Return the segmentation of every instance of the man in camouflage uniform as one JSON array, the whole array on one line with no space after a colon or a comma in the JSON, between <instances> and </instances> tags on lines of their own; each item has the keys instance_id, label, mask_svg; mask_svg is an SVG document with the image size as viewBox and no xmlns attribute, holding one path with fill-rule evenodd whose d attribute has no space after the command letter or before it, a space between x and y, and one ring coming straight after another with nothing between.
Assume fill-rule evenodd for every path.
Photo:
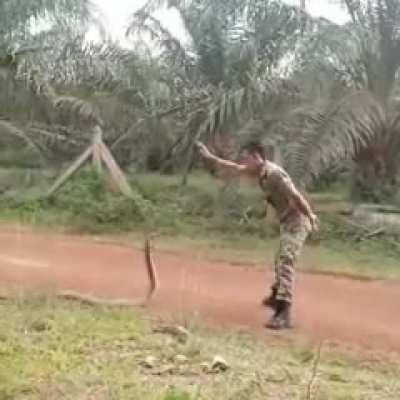
<instances>
[{"instance_id":1,"label":"man in camouflage uniform","mask_svg":"<svg viewBox=\"0 0 400 400\"><path fill-rule=\"evenodd\" d=\"M271 289L271 295L262 300L264 305L274 310L274 316L266 326L272 329L282 329L291 327L290 311L293 300L293 292L295 269L295 263L301 252L304 244L310 232L318 229L318 219L311 209L308 203L296 188L288 174L278 165L266 159L264 147L258 142L251 142L243 147L237 163L219 158L212 154L203 143L197 142L200 153L206 159L221 167L243 175L257 178L261 188L266 195L266 200L275 210L280 223L280 244L275 261L275 281Z\"/></svg>"}]
</instances>

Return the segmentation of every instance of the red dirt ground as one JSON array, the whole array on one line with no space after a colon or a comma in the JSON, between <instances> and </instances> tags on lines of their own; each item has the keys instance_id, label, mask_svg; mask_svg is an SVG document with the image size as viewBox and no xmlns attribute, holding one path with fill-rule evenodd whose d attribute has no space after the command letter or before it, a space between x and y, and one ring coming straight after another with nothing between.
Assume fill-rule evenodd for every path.
<instances>
[{"instance_id":1,"label":"red dirt ground","mask_svg":"<svg viewBox=\"0 0 400 400\"><path fill-rule=\"evenodd\" d=\"M85 294L90 293L109 298L117 297L134 298L144 292L146 280L141 249L109 244L99 243L78 237L38 233L18 232L14 229L0 230L0 286L5 287L21 287L45 290L72 289ZM293 333L286 333L285 336L297 335L314 340L326 340L371 350L400 352L400 283L379 281L363 282L325 276L298 274L297 283L297 301L295 309L296 328ZM158 268L160 287L149 307L154 312L172 314L179 317L194 314L222 327L245 329L258 333L263 332L263 324L270 314L258 304L272 278L270 271L265 272L254 268L233 267L227 263L210 263L196 255L164 253L155 251L154 257Z\"/></svg>"}]
</instances>

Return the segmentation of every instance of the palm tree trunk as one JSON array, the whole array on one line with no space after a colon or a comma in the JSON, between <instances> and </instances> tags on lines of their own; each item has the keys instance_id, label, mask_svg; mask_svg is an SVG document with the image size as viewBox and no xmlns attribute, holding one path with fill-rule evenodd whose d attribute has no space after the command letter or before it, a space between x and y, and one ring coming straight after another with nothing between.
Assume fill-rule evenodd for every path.
<instances>
[{"instance_id":1,"label":"palm tree trunk","mask_svg":"<svg viewBox=\"0 0 400 400\"><path fill-rule=\"evenodd\" d=\"M12 109L13 105L14 107L16 86L15 81L15 76L16 70L12 65L8 64L4 64L0 66L0 81L2 79L4 83L0 89L2 89L2 95L1 97L2 107L4 111L8 112Z\"/></svg>"},{"instance_id":2,"label":"palm tree trunk","mask_svg":"<svg viewBox=\"0 0 400 400\"><path fill-rule=\"evenodd\" d=\"M380 203L385 202L390 202L394 200L399 191L399 182L400 160L397 154L391 154L391 149L383 147L371 146L359 152L355 159L355 168L353 172L352 191L352 197L355 201Z\"/></svg>"}]
</instances>

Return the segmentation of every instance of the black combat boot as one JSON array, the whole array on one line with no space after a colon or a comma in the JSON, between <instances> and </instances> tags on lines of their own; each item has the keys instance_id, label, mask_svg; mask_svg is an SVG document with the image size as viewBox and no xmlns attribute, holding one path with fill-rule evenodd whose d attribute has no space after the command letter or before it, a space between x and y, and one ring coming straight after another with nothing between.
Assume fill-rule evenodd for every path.
<instances>
[{"instance_id":1,"label":"black combat boot","mask_svg":"<svg viewBox=\"0 0 400 400\"><path fill-rule=\"evenodd\" d=\"M266 324L266 328L271 329L277 330L288 329L292 328L291 319L291 303L281 300L275 300L276 306L274 315L271 320Z\"/></svg>"},{"instance_id":2,"label":"black combat boot","mask_svg":"<svg viewBox=\"0 0 400 400\"><path fill-rule=\"evenodd\" d=\"M277 293L277 288L273 286L272 286L270 295L265 297L262 301L262 305L266 307L271 308L274 310L276 309L277 303L276 297Z\"/></svg>"}]
</instances>

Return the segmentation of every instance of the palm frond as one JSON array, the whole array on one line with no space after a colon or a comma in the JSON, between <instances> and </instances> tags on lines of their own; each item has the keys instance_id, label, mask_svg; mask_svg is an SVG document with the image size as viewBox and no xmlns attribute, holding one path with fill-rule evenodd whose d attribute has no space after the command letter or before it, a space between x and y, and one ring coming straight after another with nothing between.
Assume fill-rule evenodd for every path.
<instances>
[{"instance_id":1,"label":"palm frond","mask_svg":"<svg viewBox=\"0 0 400 400\"><path fill-rule=\"evenodd\" d=\"M30 84L30 88L32 92L37 98L45 100L48 106L53 108L60 113L68 115L77 119L78 121L91 126L97 125L102 126L103 122L101 118L99 110L94 105L89 102L73 96L59 96L49 82L40 77L38 73L34 72L31 76Z\"/></svg>"},{"instance_id":2,"label":"palm frond","mask_svg":"<svg viewBox=\"0 0 400 400\"><path fill-rule=\"evenodd\" d=\"M22 140L24 142L36 153L37 153L41 160L43 160L43 156L42 152L40 148L27 134L24 130L13 123L12 122L0 119L0 129L4 135L4 133Z\"/></svg>"},{"instance_id":3,"label":"palm frond","mask_svg":"<svg viewBox=\"0 0 400 400\"><path fill-rule=\"evenodd\" d=\"M384 102L390 97L396 75L400 67L400 3L396 0L379 1L381 0L361 1L345 0L343 2L352 21L342 26L331 24L321 25L314 38L313 43L306 46L303 58L308 65L315 63L316 68L324 68L330 73L334 73L340 79L358 89L367 89Z\"/></svg>"},{"instance_id":4,"label":"palm frond","mask_svg":"<svg viewBox=\"0 0 400 400\"><path fill-rule=\"evenodd\" d=\"M296 8L278 0L229 0L181 1L148 1L145 6L134 14L127 33L146 32L150 37L163 51L163 56L167 57L171 65L183 67L185 74L194 69L202 76L205 82L218 86L222 83L229 87L233 86L245 76L247 72L257 69L259 73L281 68L281 60L289 51L295 51L298 42L302 37L306 26L312 29L313 19ZM151 15L160 6L173 7L179 12L190 41L184 44L175 38Z\"/></svg>"},{"instance_id":5,"label":"palm frond","mask_svg":"<svg viewBox=\"0 0 400 400\"><path fill-rule=\"evenodd\" d=\"M165 28L159 20L150 14L142 14L138 15L134 15L131 23L127 31L127 35L139 34L140 35L145 34L149 35L152 42L156 44L163 52L162 54L172 67L190 67L193 63L193 57L188 54L187 50L180 40L173 35L169 30Z\"/></svg>"},{"instance_id":6,"label":"palm frond","mask_svg":"<svg viewBox=\"0 0 400 400\"><path fill-rule=\"evenodd\" d=\"M138 130L140 130L141 125L145 123L145 118L141 118L133 124L130 128L114 141L114 142L111 146L111 150L115 149L123 143L130 137L137 133Z\"/></svg>"},{"instance_id":7,"label":"palm frond","mask_svg":"<svg viewBox=\"0 0 400 400\"><path fill-rule=\"evenodd\" d=\"M294 100L299 96L298 88L291 82L278 78L264 79L249 77L248 85L234 90L225 91L221 89L216 92L208 107L208 115L199 129L198 137L200 137L206 134L212 136L219 129L223 128L224 124L231 123L237 123L242 120L255 119L269 111L272 115L281 107L289 108Z\"/></svg>"},{"instance_id":8,"label":"palm frond","mask_svg":"<svg viewBox=\"0 0 400 400\"><path fill-rule=\"evenodd\" d=\"M280 127L286 136L288 145L284 149L286 162L286 166L296 181L303 185L307 185L333 162L352 158L360 149L364 147L381 132L386 120L385 112L380 103L367 92L357 92L337 101L335 104L329 103L322 109L315 105L296 109L289 113L285 121Z\"/></svg>"},{"instance_id":9,"label":"palm frond","mask_svg":"<svg viewBox=\"0 0 400 400\"><path fill-rule=\"evenodd\" d=\"M87 0L26 0L22 2L17 0L3 0L0 4L0 24L2 28L0 31L0 49L2 45L10 51L14 48L19 48L22 42L26 42L31 36L35 34L34 26L37 22L41 21L45 22L44 26L62 21L69 21L70 25L77 22L76 26L82 26L87 21L91 19L93 8L91 1Z\"/></svg>"},{"instance_id":10,"label":"palm frond","mask_svg":"<svg viewBox=\"0 0 400 400\"><path fill-rule=\"evenodd\" d=\"M166 8L179 7L185 3L185 0L147 0L143 6L133 14L137 16L135 17L139 17L142 15L150 15L163 8Z\"/></svg>"},{"instance_id":11,"label":"palm frond","mask_svg":"<svg viewBox=\"0 0 400 400\"><path fill-rule=\"evenodd\" d=\"M97 125L102 126L103 122L100 116L99 110L90 103L84 100L75 97L69 96L60 96L55 99L53 104L56 110L72 115L79 119L80 121L92 126Z\"/></svg>"}]
</instances>

